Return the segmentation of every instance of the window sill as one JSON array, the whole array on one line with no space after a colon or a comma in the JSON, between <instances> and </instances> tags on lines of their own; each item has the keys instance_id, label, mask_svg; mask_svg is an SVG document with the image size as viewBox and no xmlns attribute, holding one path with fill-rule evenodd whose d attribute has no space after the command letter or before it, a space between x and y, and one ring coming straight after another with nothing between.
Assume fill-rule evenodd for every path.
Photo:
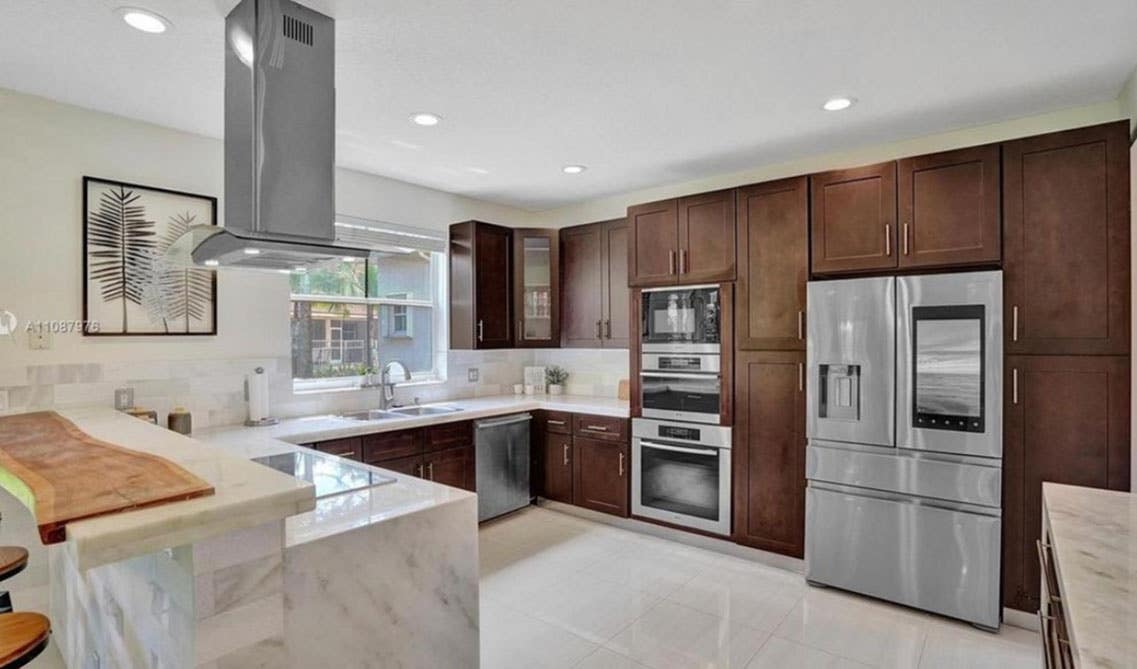
<instances>
[{"instance_id":1,"label":"window sill","mask_svg":"<svg viewBox=\"0 0 1137 669\"><path fill-rule=\"evenodd\" d=\"M313 395L329 393L342 393L366 391L378 391L380 387L361 387L358 382L348 385L337 385L333 384L323 385L317 384L293 384L293 395ZM446 384L446 379L438 378L426 378L400 382L395 384L396 389L403 388L422 387Z\"/></svg>"}]
</instances>

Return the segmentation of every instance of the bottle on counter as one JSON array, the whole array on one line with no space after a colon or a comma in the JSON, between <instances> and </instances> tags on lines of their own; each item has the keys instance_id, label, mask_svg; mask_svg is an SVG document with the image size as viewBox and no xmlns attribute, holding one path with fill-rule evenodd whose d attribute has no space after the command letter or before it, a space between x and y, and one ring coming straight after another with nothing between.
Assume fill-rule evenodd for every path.
<instances>
[{"instance_id":1,"label":"bottle on counter","mask_svg":"<svg viewBox=\"0 0 1137 669\"><path fill-rule=\"evenodd\" d=\"M192 430L192 417L190 412L183 407L176 407L168 414L167 421L168 429L175 432L185 435L189 435Z\"/></svg>"}]
</instances>

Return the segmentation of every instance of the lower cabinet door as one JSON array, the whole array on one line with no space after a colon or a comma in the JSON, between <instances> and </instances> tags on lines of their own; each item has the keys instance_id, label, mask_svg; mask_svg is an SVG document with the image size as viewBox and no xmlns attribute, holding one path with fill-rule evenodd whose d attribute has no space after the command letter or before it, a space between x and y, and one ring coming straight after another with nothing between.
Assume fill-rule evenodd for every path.
<instances>
[{"instance_id":1,"label":"lower cabinet door","mask_svg":"<svg viewBox=\"0 0 1137 669\"><path fill-rule=\"evenodd\" d=\"M573 459L573 503L579 506L624 517L628 517L630 468L629 448L627 444L583 438L578 436L574 438Z\"/></svg>"},{"instance_id":2,"label":"lower cabinet door","mask_svg":"<svg viewBox=\"0 0 1137 669\"><path fill-rule=\"evenodd\" d=\"M448 448L424 455L424 477L434 482L475 492L476 485L475 454L475 448L471 445Z\"/></svg>"},{"instance_id":3,"label":"lower cabinet door","mask_svg":"<svg viewBox=\"0 0 1137 669\"><path fill-rule=\"evenodd\" d=\"M565 503L573 503L573 440L572 435L538 432L540 459L543 470L542 481L542 495L548 499Z\"/></svg>"},{"instance_id":4,"label":"lower cabinet door","mask_svg":"<svg viewBox=\"0 0 1137 669\"><path fill-rule=\"evenodd\" d=\"M374 466L407 475L419 477L423 476L423 457L415 456L405 457L371 463Z\"/></svg>"}]
</instances>

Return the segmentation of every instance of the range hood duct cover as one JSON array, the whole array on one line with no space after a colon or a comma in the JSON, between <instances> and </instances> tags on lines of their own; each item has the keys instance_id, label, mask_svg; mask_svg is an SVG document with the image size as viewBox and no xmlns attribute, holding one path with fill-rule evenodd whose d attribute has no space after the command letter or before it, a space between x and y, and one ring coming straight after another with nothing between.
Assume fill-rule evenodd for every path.
<instances>
[{"instance_id":1,"label":"range hood duct cover","mask_svg":"<svg viewBox=\"0 0 1137 669\"><path fill-rule=\"evenodd\" d=\"M352 244L337 244L335 230L334 175L335 143L334 20L290 0L242 0L225 19L225 44L224 227L198 226L175 244L170 254L175 261L216 267L289 270L316 265L338 257L366 257L368 250Z\"/></svg>"}]
</instances>

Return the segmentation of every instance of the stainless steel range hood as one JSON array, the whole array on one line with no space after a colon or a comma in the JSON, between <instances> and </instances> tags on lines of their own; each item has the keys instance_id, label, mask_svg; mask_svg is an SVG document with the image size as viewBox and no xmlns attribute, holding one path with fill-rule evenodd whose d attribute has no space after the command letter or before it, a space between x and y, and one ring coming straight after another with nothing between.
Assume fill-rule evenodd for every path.
<instances>
[{"instance_id":1,"label":"stainless steel range hood","mask_svg":"<svg viewBox=\"0 0 1137 669\"><path fill-rule=\"evenodd\" d=\"M338 244L335 239L334 170L335 148L334 22L331 18L289 0L242 0L225 19L225 226L196 226L171 247L170 254L176 262L210 267L292 271L339 258L365 258L370 250L350 244Z\"/></svg>"}]
</instances>

